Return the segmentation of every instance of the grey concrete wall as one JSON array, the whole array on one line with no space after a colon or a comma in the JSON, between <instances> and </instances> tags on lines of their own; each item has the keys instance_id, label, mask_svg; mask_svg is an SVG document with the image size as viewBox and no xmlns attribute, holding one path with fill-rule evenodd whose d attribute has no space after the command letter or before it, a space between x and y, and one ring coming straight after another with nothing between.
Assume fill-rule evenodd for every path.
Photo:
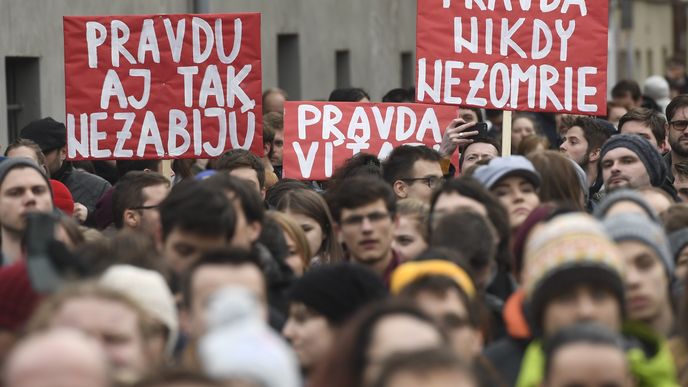
<instances>
[{"instance_id":1,"label":"grey concrete wall","mask_svg":"<svg viewBox=\"0 0 688 387\"><path fill-rule=\"evenodd\" d=\"M415 1L403 0L207 0L209 12L261 12L262 18L263 87L277 86L277 34L298 34L300 42L302 99L324 99L335 86L335 50L350 50L352 84L367 89L374 100L379 100L385 92L401 84L400 55L405 51L415 53ZM193 0L0 0L0 146L7 143L7 110L4 57L27 56L40 57L40 110L42 116L64 117L64 83L62 15L105 15L159 13L189 13L193 11Z\"/></svg>"}]
</instances>

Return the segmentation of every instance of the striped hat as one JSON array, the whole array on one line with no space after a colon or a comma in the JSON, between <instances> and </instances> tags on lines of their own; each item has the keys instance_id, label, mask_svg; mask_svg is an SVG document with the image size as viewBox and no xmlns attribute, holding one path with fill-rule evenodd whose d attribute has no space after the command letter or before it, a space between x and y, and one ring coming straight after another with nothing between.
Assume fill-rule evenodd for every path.
<instances>
[{"instance_id":1,"label":"striped hat","mask_svg":"<svg viewBox=\"0 0 688 387\"><path fill-rule=\"evenodd\" d=\"M622 307L624 302L624 262L618 249L608 236L602 224L589 215L580 213L568 213L556 217L547 223L531 238L526 247L524 256L523 285L529 305L535 330L541 332L543 314L546 305L554 297L582 283L589 284L601 284L609 288L617 298Z\"/></svg>"}]
</instances>

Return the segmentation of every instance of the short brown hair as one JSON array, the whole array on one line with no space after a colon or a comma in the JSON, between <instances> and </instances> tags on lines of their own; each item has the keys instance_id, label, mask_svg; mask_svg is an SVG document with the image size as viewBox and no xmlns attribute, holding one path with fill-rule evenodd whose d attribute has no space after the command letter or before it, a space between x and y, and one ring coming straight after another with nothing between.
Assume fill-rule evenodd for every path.
<instances>
[{"instance_id":1,"label":"short brown hair","mask_svg":"<svg viewBox=\"0 0 688 387\"><path fill-rule=\"evenodd\" d=\"M559 152L549 150L545 151L530 153L527 157L542 177L542 182L538 194L542 202L566 203L572 205L579 210L584 210L584 204L581 199L584 198L584 193L585 187L582 187L576 171L575 167L570 159Z\"/></svg>"},{"instance_id":2,"label":"short brown hair","mask_svg":"<svg viewBox=\"0 0 688 387\"><path fill-rule=\"evenodd\" d=\"M17 148L24 147L30 148L36 155L36 159L39 165L39 166L43 166L46 161L45 156L41 150L37 143L29 139L22 138L18 138L6 147L4 155L7 156L10 151Z\"/></svg>"},{"instance_id":3,"label":"short brown hair","mask_svg":"<svg viewBox=\"0 0 688 387\"><path fill-rule=\"evenodd\" d=\"M666 138L666 124L667 122L663 115L655 110L644 108L637 108L629 111L620 118L618 126L618 129L621 134L623 125L628 122L639 122L650 128L657 143L660 144L664 142Z\"/></svg>"},{"instance_id":4,"label":"short brown hair","mask_svg":"<svg viewBox=\"0 0 688 387\"><path fill-rule=\"evenodd\" d=\"M256 171L259 184L262 190L265 186L265 168L260 158L252 153L244 149L233 149L226 152L217 160L216 169L219 171L225 171L230 172L236 169L245 168L250 168Z\"/></svg>"},{"instance_id":5,"label":"short brown hair","mask_svg":"<svg viewBox=\"0 0 688 387\"><path fill-rule=\"evenodd\" d=\"M163 185L170 186L170 181L165 177L159 173L147 171L130 171L120 178L115 186L112 198L113 214L113 222L118 229L123 228L123 218L124 212L128 209L132 209L143 206L146 198L144 198L143 189L152 186Z\"/></svg>"}]
</instances>

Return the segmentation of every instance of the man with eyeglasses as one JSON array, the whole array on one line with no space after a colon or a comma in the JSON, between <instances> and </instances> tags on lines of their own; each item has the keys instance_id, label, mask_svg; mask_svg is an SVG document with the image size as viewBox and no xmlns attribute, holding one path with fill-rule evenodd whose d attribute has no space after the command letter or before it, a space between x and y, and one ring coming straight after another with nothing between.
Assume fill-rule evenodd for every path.
<instances>
[{"instance_id":1,"label":"man with eyeglasses","mask_svg":"<svg viewBox=\"0 0 688 387\"><path fill-rule=\"evenodd\" d=\"M414 198L429 203L433 190L443 182L443 174L440 162L441 158L440 154L436 151L425 146L403 145L394 149L383 163L383 176L386 182L392 186L395 195L398 200L408 198Z\"/></svg>"},{"instance_id":2,"label":"man with eyeglasses","mask_svg":"<svg viewBox=\"0 0 688 387\"><path fill-rule=\"evenodd\" d=\"M399 264L399 258L392 248L393 235L395 226L395 220L396 202L394 192L382 179L370 177L354 177L347 180L337 188L330 198L330 205L340 238L346 246L349 260L353 262L367 266L383 277L384 282L389 285L389 278L392 272Z\"/></svg>"},{"instance_id":3,"label":"man with eyeglasses","mask_svg":"<svg viewBox=\"0 0 688 387\"><path fill-rule=\"evenodd\" d=\"M666 115L668 123L668 138L671 151L663 157L668 169L669 180L674 184L674 166L679 163L688 161L688 95L683 94L674 98L666 108Z\"/></svg>"},{"instance_id":4,"label":"man with eyeglasses","mask_svg":"<svg viewBox=\"0 0 688 387\"><path fill-rule=\"evenodd\" d=\"M158 207L168 194L170 187L170 181L161 174L150 171L130 171L120 178L114 189L113 196L113 221L117 229L128 229L140 232L156 240L160 240L161 227Z\"/></svg>"}]
</instances>

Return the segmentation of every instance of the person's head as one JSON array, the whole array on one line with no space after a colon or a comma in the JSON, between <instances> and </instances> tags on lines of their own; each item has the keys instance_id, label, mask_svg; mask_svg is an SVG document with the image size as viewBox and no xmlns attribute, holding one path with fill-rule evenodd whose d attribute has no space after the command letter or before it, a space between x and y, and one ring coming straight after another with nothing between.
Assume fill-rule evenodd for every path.
<instances>
[{"instance_id":1,"label":"person's head","mask_svg":"<svg viewBox=\"0 0 688 387\"><path fill-rule=\"evenodd\" d=\"M150 377L135 384L133 387L226 387L226 384L219 382L199 373L194 373L189 371L169 370Z\"/></svg>"},{"instance_id":2,"label":"person's head","mask_svg":"<svg viewBox=\"0 0 688 387\"><path fill-rule=\"evenodd\" d=\"M295 282L289 293L290 306L288 319L283 329L283 334L290 342L299 359L301 367L309 372L321 362L331 349L334 338L341 328L360 308L373 301L384 298L387 293L385 286L377 274L363 266L347 263L317 266Z\"/></svg>"},{"instance_id":3,"label":"person's head","mask_svg":"<svg viewBox=\"0 0 688 387\"><path fill-rule=\"evenodd\" d=\"M667 72L667 78L674 80L679 80L685 77L685 59L678 55L674 55L668 59L666 63Z\"/></svg>"},{"instance_id":4,"label":"person's head","mask_svg":"<svg viewBox=\"0 0 688 387\"><path fill-rule=\"evenodd\" d=\"M62 166L62 164L66 158L66 144L67 132L64 124L56 121L50 117L46 117L32 122L22 129L19 136L21 138L30 140L37 143L45 157L45 163L51 175L57 172Z\"/></svg>"},{"instance_id":5,"label":"person's head","mask_svg":"<svg viewBox=\"0 0 688 387\"><path fill-rule=\"evenodd\" d=\"M529 160L522 156L510 156L491 160L488 164L477 168L472 176L497 197L508 212L511 229L517 228L540 202L538 195L541 179L539 174Z\"/></svg>"},{"instance_id":6,"label":"person's head","mask_svg":"<svg viewBox=\"0 0 688 387\"><path fill-rule=\"evenodd\" d=\"M476 387L480 385L471 369L465 361L457 358L456 354L446 349L430 349L413 352L396 354L390 357L382 366L378 380L370 387L415 387L421 385L428 387Z\"/></svg>"},{"instance_id":7,"label":"person's head","mask_svg":"<svg viewBox=\"0 0 688 387\"><path fill-rule=\"evenodd\" d=\"M607 104L607 115L606 119L616 128L619 129L619 122L622 116L626 114L628 111L623 105L616 103L610 100Z\"/></svg>"},{"instance_id":8,"label":"person's head","mask_svg":"<svg viewBox=\"0 0 688 387\"><path fill-rule=\"evenodd\" d=\"M617 82L615 86L612 88L611 93L612 101L620 105L624 106L627 110L631 110L635 108L641 107L642 101L642 95L640 86L635 80L622 80Z\"/></svg>"},{"instance_id":9,"label":"person's head","mask_svg":"<svg viewBox=\"0 0 688 387\"><path fill-rule=\"evenodd\" d=\"M399 254L402 261L412 260L428 248L428 226L429 206L425 203L418 200L409 198L397 201L397 208L398 222L394 232L394 240L391 247Z\"/></svg>"},{"instance_id":10,"label":"person's head","mask_svg":"<svg viewBox=\"0 0 688 387\"><path fill-rule=\"evenodd\" d=\"M288 95L284 90L277 88L271 88L264 91L262 97L262 106L263 114L267 114L272 112L283 113L284 109L284 102L288 99Z\"/></svg>"},{"instance_id":11,"label":"person's head","mask_svg":"<svg viewBox=\"0 0 688 387\"><path fill-rule=\"evenodd\" d=\"M283 158L284 136L284 123L283 114L280 112L271 112L263 115L263 121L264 129L271 131L274 135L271 141L271 151L268 156L273 166L281 166Z\"/></svg>"},{"instance_id":12,"label":"person's head","mask_svg":"<svg viewBox=\"0 0 688 387\"><path fill-rule=\"evenodd\" d=\"M327 204L320 194L306 188L299 188L290 190L284 193L274 206L277 210L285 213L297 222L301 227L307 238L312 256L308 258L311 259L317 256L323 262L335 262L342 259L343 253L337 237L333 220ZM279 182L275 187L280 186Z\"/></svg>"},{"instance_id":13,"label":"person's head","mask_svg":"<svg viewBox=\"0 0 688 387\"><path fill-rule=\"evenodd\" d=\"M367 92L360 88L339 88L333 90L328 97L328 101L333 102L370 102L370 97Z\"/></svg>"},{"instance_id":14,"label":"person's head","mask_svg":"<svg viewBox=\"0 0 688 387\"><path fill-rule=\"evenodd\" d=\"M480 108L465 106L460 106L458 110L458 114L459 118L463 119L466 123L477 122L483 122L483 116Z\"/></svg>"},{"instance_id":15,"label":"person's head","mask_svg":"<svg viewBox=\"0 0 688 387\"><path fill-rule=\"evenodd\" d=\"M537 152L541 152L550 149L550 145L549 141L546 137L534 134L536 135L530 135L523 137L515 153L520 155L527 156L532 153Z\"/></svg>"},{"instance_id":16,"label":"person's head","mask_svg":"<svg viewBox=\"0 0 688 387\"><path fill-rule=\"evenodd\" d=\"M442 183L443 177L442 169L440 163L441 157L438 152L425 146L420 146L402 145L393 150L382 164L383 176L385 180L393 189L397 199L414 198L425 202L429 202L433 189Z\"/></svg>"},{"instance_id":17,"label":"person's head","mask_svg":"<svg viewBox=\"0 0 688 387\"><path fill-rule=\"evenodd\" d=\"M509 250L511 229L509 221L509 216L499 199L492 194L477 181L471 177L462 177L447 181L432 197L429 223L431 238L435 223L444 216L460 209L470 209L488 218L497 233L497 247L496 260L500 266L507 268L511 260L511 254Z\"/></svg>"},{"instance_id":18,"label":"person's head","mask_svg":"<svg viewBox=\"0 0 688 387\"><path fill-rule=\"evenodd\" d=\"M481 332L481 321L478 297L478 292L468 272L453 262L435 259L436 260L422 260L403 264L396 269L392 277L392 292L415 303L419 308L435 320L438 325L442 327L449 337L450 345L458 355L468 362L472 362L475 357L479 355L483 345L483 340Z\"/></svg>"},{"instance_id":19,"label":"person's head","mask_svg":"<svg viewBox=\"0 0 688 387\"><path fill-rule=\"evenodd\" d=\"M605 219L604 224L608 233L617 244L625 261L626 271L625 281L626 287L626 312L629 320L642 322L656 329L658 322L672 320L671 287L674 274L674 262L664 230L657 224L638 214L629 213L612 216Z\"/></svg>"},{"instance_id":20,"label":"person's head","mask_svg":"<svg viewBox=\"0 0 688 387\"><path fill-rule=\"evenodd\" d=\"M382 179L383 174L382 171L381 163L376 155L365 153L358 153L345 161L343 164L336 168L332 176L327 183L327 192L336 190L341 185L346 183L348 179L357 176L364 176L378 178Z\"/></svg>"},{"instance_id":21,"label":"person's head","mask_svg":"<svg viewBox=\"0 0 688 387\"><path fill-rule=\"evenodd\" d=\"M501 152L501 144L496 139L489 137L478 137L473 139L472 143L468 144L460 149L459 166L460 170L463 171L474 165L478 162L484 160L490 160L500 156Z\"/></svg>"},{"instance_id":22,"label":"person's head","mask_svg":"<svg viewBox=\"0 0 688 387\"><path fill-rule=\"evenodd\" d=\"M285 257L285 261L292 271L297 276L301 276L309 266L312 255L309 244L304 232L299 223L291 217L283 213L275 211L270 211L267 215L279 225L283 232L288 249L289 255Z\"/></svg>"},{"instance_id":23,"label":"person's head","mask_svg":"<svg viewBox=\"0 0 688 387\"><path fill-rule=\"evenodd\" d=\"M394 224L396 208L396 199L390 186L382 180L368 177L355 177L348 180L333 193L331 203L333 216L338 225L340 235L353 261L371 266L385 266L391 258L392 252L391 246L393 238Z\"/></svg>"},{"instance_id":24,"label":"person's head","mask_svg":"<svg viewBox=\"0 0 688 387\"><path fill-rule=\"evenodd\" d=\"M158 207L169 192L170 182L163 175L153 172L132 171L121 177L115 186L113 196L113 217L115 226L119 229L126 228L138 230L160 241L160 215Z\"/></svg>"},{"instance_id":25,"label":"person's head","mask_svg":"<svg viewBox=\"0 0 688 387\"><path fill-rule=\"evenodd\" d=\"M688 273L688 204L682 203L674 204L662 215L662 221L669 240L675 265L675 278L680 281L684 281Z\"/></svg>"},{"instance_id":26,"label":"person's head","mask_svg":"<svg viewBox=\"0 0 688 387\"><path fill-rule=\"evenodd\" d=\"M99 281L100 285L122 293L138 304L140 308L146 312L150 320L150 334L146 341L147 353L150 359L150 365L156 369L166 366L173 355L179 332L178 314L174 297L164 278L159 272L123 264L115 264L108 268L100 277Z\"/></svg>"},{"instance_id":27,"label":"person's head","mask_svg":"<svg viewBox=\"0 0 688 387\"><path fill-rule=\"evenodd\" d=\"M606 218L620 214L632 213L641 215L645 217L650 221L659 222L659 218L657 214L645 199L637 190L624 189L620 189L609 194L604 197L595 208L593 213L595 217L602 220Z\"/></svg>"},{"instance_id":28,"label":"person's head","mask_svg":"<svg viewBox=\"0 0 688 387\"><path fill-rule=\"evenodd\" d=\"M564 153L585 169L591 164L595 166L598 161L601 148L611 135L608 129L601 124L598 120L587 117L577 117L561 132L563 141L559 148Z\"/></svg>"},{"instance_id":29,"label":"person's head","mask_svg":"<svg viewBox=\"0 0 688 387\"><path fill-rule=\"evenodd\" d=\"M258 256L255 250L227 249L221 249L206 252L193 264L183 278L182 287L184 311L183 316L184 330L194 339L198 339L207 331L208 325L207 319L209 302L214 293L224 287L233 286L244 288L254 295L261 305L261 315L267 322L267 288L266 279Z\"/></svg>"},{"instance_id":30,"label":"person's head","mask_svg":"<svg viewBox=\"0 0 688 387\"><path fill-rule=\"evenodd\" d=\"M413 88L409 89L400 88L396 88L387 92L382 98L382 103L402 103L415 102L415 93Z\"/></svg>"},{"instance_id":31,"label":"person's head","mask_svg":"<svg viewBox=\"0 0 688 387\"><path fill-rule=\"evenodd\" d=\"M646 139L656 148L661 151L665 150L666 134L666 120L662 113L646 108L637 108L627 112L625 115L620 118L618 125L618 129L620 133L627 133L640 135Z\"/></svg>"},{"instance_id":32,"label":"person's head","mask_svg":"<svg viewBox=\"0 0 688 387\"><path fill-rule=\"evenodd\" d=\"M431 319L410 303L384 302L370 305L356 315L337 336L332 347L337 351L331 351L314 373L311 379L313 386L321 387L368 386L379 376L381 364L393 354L443 347L445 342L443 335Z\"/></svg>"},{"instance_id":33,"label":"person's head","mask_svg":"<svg viewBox=\"0 0 688 387\"><path fill-rule=\"evenodd\" d=\"M48 331L30 335L20 341L12 351L4 368L3 385L9 387L47 386L56 387L110 387L112 383L107 358L101 346L96 340L76 330L68 329L53 329Z\"/></svg>"},{"instance_id":34,"label":"person's head","mask_svg":"<svg viewBox=\"0 0 688 387\"><path fill-rule=\"evenodd\" d=\"M210 186L194 181L178 183L160 204L159 208L162 230L161 238L163 256L171 270L178 275L183 274L204 252L227 246L234 237L237 213L231 203L223 192Z\"/></svg>"},{"instance_id":35,"label":"person's head","mask_svg":"<svg viewBox=\"0 0 688 387\"><path fill-rule=\"evenodd\" d=\"M675 199L665 190L661 188L657 187L647 187L637 190L640 194L647 202L654 211L657 214L661 216L663 213L667 211L672 204L676 203Z\"/></svg>"},{"instance_id":36,"label":"person's head","mask_svg":"<svg viewBox=\"0 0 688 387\"><path fill-rule=\"evenodd\" d=\"M672 153L684 158L688 157L688 127L688 95L683 94L673 98L666 109L666 116L668 123L668 138Z\"/></svg>"},{"instance_id":37,"label":"person's head","mask_svg":"<svg viewBox=\"0 0 688 387\"><path fill-rule=\"evenodd\" d=\"M458 252L463 259L469 266L475 277L476 283L479 288L484 289L489 285L496 269L496 258L498 237L495 229L487 217L469 209L459 209L437 220L432 231L430 242L432 248L443 248ZM456 237L461 234L461 238Z\"/></svg>"},{"instance_id":38,"label":"person's head","mask_svg":"<svg viewBox=\"0 0 688 387\"><path fill-rule=\"evenodd\" d=\"M589 215L578 213L570 213L557 216L542 225L538 231L532 235L525 249L523 275L523 284L526 300L529 304L532 324L535 333L549 338L561 329L580 321L595 321L615 331L619 331L623 320L624 304L624 261L618 249L608 236L602 225Z\"/></svg>"},{"instance_id":39,"label":"person's head","mask_svg":"<svg viewBox=\"0 0 688 387\"><path fill-rule=\"evenodd\" d=\"M630 387L635 385L628 362L622 338L615 332L599 324L587 323L580 323L562 330L545 342L544 349L545 362L543 387L591 386Z\"/></svg>"},{"instance_id":40,"label":"person's head","mask_svg":"<svg viewBox=\"0 0 688 387\"><path fill-rule=\"evenodd\" d=\"M142 159L138 160L116 160L116 166L118 178L120 178L124 176L128 173L132 171L145 171L156 172L161 174L163 173L162 166L162 161L154 159Z\"/></svg>"},{"instance_id":41,"label":"person's head","mask_svg":"<svg viewBox=\"0 0 688 387\"><path fill-rule=\"evenodd\" d=\"M61 290L44 301L36 311L28 328L31 333L57 328L69 328L81 331L99 341L106 352L116 380L120 382L131 383L154 371L146 343L152 337L153 327L151 318L137 303L120 292L95 283L78 283Z\"/></svg>"},{"instance_id":42,"label":"person's head","mask_svg":"<svg viewBox=\"0 0 688 387\"><path fill-rule=\"evenodd\" d=\"M38 144L31 140L23 138L18 138L6 147L4 155L9 158L22 157L31 159L38 165L45 170L46 175L49 176L49 170L47 169L45 156L42 152Z\"/></svg>"},{"instance_id":43,"label":"person's head","mask_svg":"<svg viewBox=\"0 0 688 387\"><path fill-rule=\"evenodd\" d=\"M658 150L647 140L639 135L631 134L620 134L612 137L604 144L600 152L600 161L598 168L602 175L605 187L608 192L621 188L627 188L636 189L651 186L659 187L664 183L667 172L667 168Z\"/></svg>"},{"instance_id":44,"label":"person's head","mask_svg":"<svg viewBox=\"0 0 688 387\"><path fill-rule=\"evenodd\" d=\"M49 212L53 210L53 202L51 188L48 179L39 166L30 159L22 158L6 159L0 165L0 225L4 233L8 233L20 238L24 234L27 223L27 214L34 212Z\"/></svg>"},{"instance_id":45,"label":"person's head","mask_svg":"<svg viewBox=\"0 0 688 387\"><path fill-rule=\"evenodd\" d=\"M201 184L222 191L230 201L236 215L235 217L236 221L234 235L231 240L230 245L237 248L250 249L252 245L256 242L261 234L265 209L260 196L247 181L227 174L218 173L207 179L203 180Z\"/></svg>"},{"instance_id":46,"label":"person's head","mask_svg":"<svg viewBox=\"0 0 688 387\"><path fill-rule=\"evenodd\" d=\"M217 161L216 168L218 171L227 172L229 175L249 181L251 184L261 196L262 199L265 195L265 169L260 158L249 151L242 149L233 149L223 154Z\"/></svg>"},{"instance_id":47,"label":"person's head","mask_svg":"<svg viewBox=\"0 0 688 387\"><path fill-rule=\"evenodd\" d=\"M585 194L587 187L581 185L581 180L577 172L576 167L569 158L559 152L549 151L535 152L526 156L543 179L539 189L538 193L541 203L551 202L565 203L581 210L585 210Z\"/></svg>"},{"instance_id":48,"label":"person's head","mask_svg":"<svg viewBox=\"0 0 688 387\"><path fill-rule=\"evenodd\" d=\"M516 113L512 119L512 131L511 136L512 146L512 150L516 151L519 147L521 140L526 137L538 134L539 130L537 119L532 114L524 113Z\"/></svg>"},{"instance_id":49,"label":"person's head","mask_svg":"<svg viewBox=\"0 0 688 387\"><path fill-rule=\"evenodd\" d=\"M680 198L682 202L688 202L688 161L684 161L682 162L678 162L673 164L672 169L674 177L674 183L673 185L677 192L678 197Z\"/></svg>"}]
</instances>

